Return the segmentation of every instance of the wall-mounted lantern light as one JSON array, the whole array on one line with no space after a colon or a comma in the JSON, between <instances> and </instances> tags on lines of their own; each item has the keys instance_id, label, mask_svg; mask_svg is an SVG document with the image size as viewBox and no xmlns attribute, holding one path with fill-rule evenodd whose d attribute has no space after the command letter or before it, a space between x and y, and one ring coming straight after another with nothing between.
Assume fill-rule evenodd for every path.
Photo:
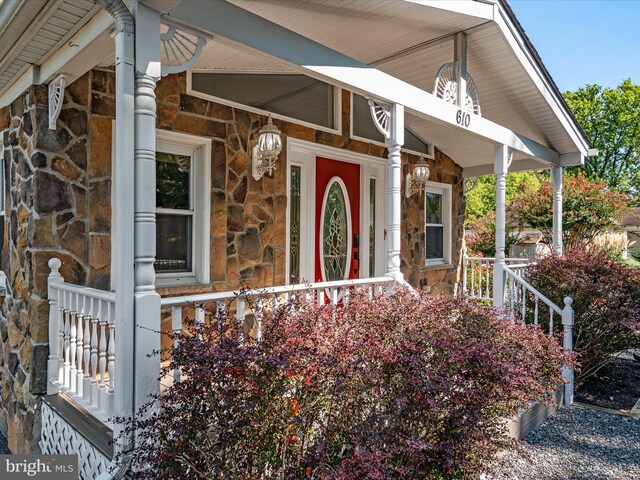
<instances>
[{"instance_id":1,"label":"wall-mounted lantern light","mask_svg":"<svg viewBox=\"0 0 640 480\"><path fill-rule=\"evenodd\" d=\"M405 181L405 196L408 198L415 193L421 194L425 189L425 185L428 179L430 172L429 168L423 156L421 156L419 161L415 165L411 174L407 173Z\"/></svg>"},{"instance_id":2,"label":"wall-mounted lantern light","mask_svg":"<svg viewBox=\"0 0 640 480\"><path fill-rule=\"evenodd\" d=\"M282 149L282 142L279 129L273 123L270 116L267 122L259 131L258 143L252 148L252 174L255 180L259 180L265 173L271 175L273 171L276 167L275 163Z\"/></svg>"}]
</instances>

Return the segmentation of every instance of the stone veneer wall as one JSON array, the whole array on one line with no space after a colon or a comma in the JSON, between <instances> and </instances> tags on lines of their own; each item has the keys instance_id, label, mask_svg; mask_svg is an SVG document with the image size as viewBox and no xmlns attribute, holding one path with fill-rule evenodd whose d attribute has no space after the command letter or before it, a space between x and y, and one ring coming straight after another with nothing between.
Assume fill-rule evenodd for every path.
<instances>
[{"instance_id":1,"label":"stone veneer wall","mask_svg":"<svg viewBox=\"0 0 640 480\"><path fill-rule=\"evenodd\" d=\"M10 287L0 310L1 355L0 362L0 430L8 436L10 449L15 453L37 450L39 435L38 396L46 393L46 365L48 349L47 261L54 255L63 261L61 272L67 282L103 289L110 288L112 122L115 115L115 76L111 69L94 69L68 86L57 130L48 130L47 93L45 86L35 86L8 107L0 109L0 130L3 136L6 179L6 207L5 230L1 261ZM186 95L186 75L170 75L159 82L156 91L158 107L157 128L211 138L211 284L158 289L162 295L171 295L232 290L244 284L256 287L285 284L285 271L286 151L286 139L290 137L379 157L387 157L385 147L350 139L350 94L342 91L342 133L337 135L289 122L274 121L283 133L284 146L275 175L256 182L250 174L249 147L267 117ZM459 277L459 256L462 244L464 205L461 167L436 150L436 161L429 161L432 181L453 184L453 267L425 268L424 263L423 197L403 198L402 269L409 282L433 292L450 292ZM404 174L418 157L402 154Z\"/></svg>"},{"instance_id":2,"label":"stone veneer wall","mask_svg":"<svg viewBox=\"0 0 640 480\"><path fill-rule=\"evenodd\" d=\"M428 160L430 171L429 181L453 185L451 202L452 226L451 265L433 266L427 267L425 261L425 228L424 195L414 195L407 199L403 194L402 218L401 268L406 280L412 285L425 290L430 293L455 294L456 285L460 282L462 271L462 253L464 233L465 206L464 191L464 180L461 168L436 148L435 155L435 160ZM410 166L416 163L417 159L412 154L408 159L403 155L403 178L410 170Z\"/></svg>"},{"instance_id":3,"label":"stone veneer wall","mask_svg":"<svg viewBox=\"0 0 640 480\"><path fill-rule=\"evenodd\" d=\"M46 86L34 86L9 106L0 110L0 130L3 135L5 180L5 232L1 257L2 267L8 278L8 290L0 311L0 326L2 355L0 361L0 430L8 437L9 447L14 453L37 451L40 432L38 396L46 393L46 372L48 353L48 311L47 294L48 260L55 255L62 260L61 272L67 282L104 289L109 287L110 247L110 144L108 150L90 149L90 143L99 144L94 137L105 136L110 139L112 113L108 109L112 103L91 95L95 83L100 87L107 76L104 72L89 72L67 88L56 131L48 129L48 96Z\"/></svg>"}]
</instances>

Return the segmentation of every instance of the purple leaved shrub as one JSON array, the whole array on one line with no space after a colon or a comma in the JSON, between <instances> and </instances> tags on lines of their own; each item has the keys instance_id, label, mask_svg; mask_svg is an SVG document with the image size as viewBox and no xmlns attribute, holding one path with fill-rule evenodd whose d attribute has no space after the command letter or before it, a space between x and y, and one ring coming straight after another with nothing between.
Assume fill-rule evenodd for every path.
<instances>
[{"instance_id":1,"label":"purple leaved shrub","mask_svg":"<svg viewBox=\"0 0 640 480\"><path fill-rule=\"evenodd\" d=\"M321 306L298 298L264 314L262 342L246 338L240 347L233 311L209 319L201 329L201 336L181 334L165 375L180 367L184 379L168 388L157 401L162 407L141 412L133 425L140 441L133 453L139 479L380 479L471 478L506 443L505 420L534 399L550 398L561 381L560 366L569 360L555 340L529 326L515 325L498 318L495 310L459 299L399 293L371 298L354 292L347 305Z\"/></svg>"},{"instance_id":2,"label":"purple leaved shrub","mask_svg":"<svg viewBox=\"0 0 640 480\"><path fill-rule=\"evenodd\" d=\"M573 307L575 314L575 324L573 328L573 340L580 367L576 374L576 382L582 382L610 360L612 354L628 348L640 348L640 270L630 268L623 264L608 257L606 253L590 253L577 249L569 250L563 257L552 256L542 259L528 270L527 279L537 289L558 305L564 305L563 299L568 296L573 298ZM562 326L556 323L555 328L559 333Z\"/></svg>"}]
</instances>

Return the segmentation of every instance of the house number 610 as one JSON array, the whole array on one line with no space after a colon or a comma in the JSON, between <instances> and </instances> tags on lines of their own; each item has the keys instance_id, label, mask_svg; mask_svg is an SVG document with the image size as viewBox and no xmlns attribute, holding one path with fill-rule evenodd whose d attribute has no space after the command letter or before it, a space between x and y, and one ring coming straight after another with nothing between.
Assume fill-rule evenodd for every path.
<instances>
[{"instance_id":1,"label":"house number 610","mask_svg":"<svg viewBox=\"0 0 640 480\"><path fill-rule=\"evenodd\" d=\"M458 110L458 111L456 115L456 120L457 124L465 127L469 127L471 118L469 113L465 112L462 110Z\"/></svg>"}]
</instances>

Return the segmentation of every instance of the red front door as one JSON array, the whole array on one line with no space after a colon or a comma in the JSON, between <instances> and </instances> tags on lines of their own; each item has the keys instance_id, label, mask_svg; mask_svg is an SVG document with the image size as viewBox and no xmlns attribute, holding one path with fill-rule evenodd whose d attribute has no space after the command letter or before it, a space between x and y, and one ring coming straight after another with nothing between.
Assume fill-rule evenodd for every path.
<instances>
[{"instance_id":1,"label":"red front door","mask_svg":"<svg viewBox=\"0 0 640 480\"><path fill-rule=\"evenodd\" d=\"M315 273L316 281L332 281L359 277L359 236L360 214L360 165L317 157L316 162L316 218Z\"/></svg>"}]
</instances>

